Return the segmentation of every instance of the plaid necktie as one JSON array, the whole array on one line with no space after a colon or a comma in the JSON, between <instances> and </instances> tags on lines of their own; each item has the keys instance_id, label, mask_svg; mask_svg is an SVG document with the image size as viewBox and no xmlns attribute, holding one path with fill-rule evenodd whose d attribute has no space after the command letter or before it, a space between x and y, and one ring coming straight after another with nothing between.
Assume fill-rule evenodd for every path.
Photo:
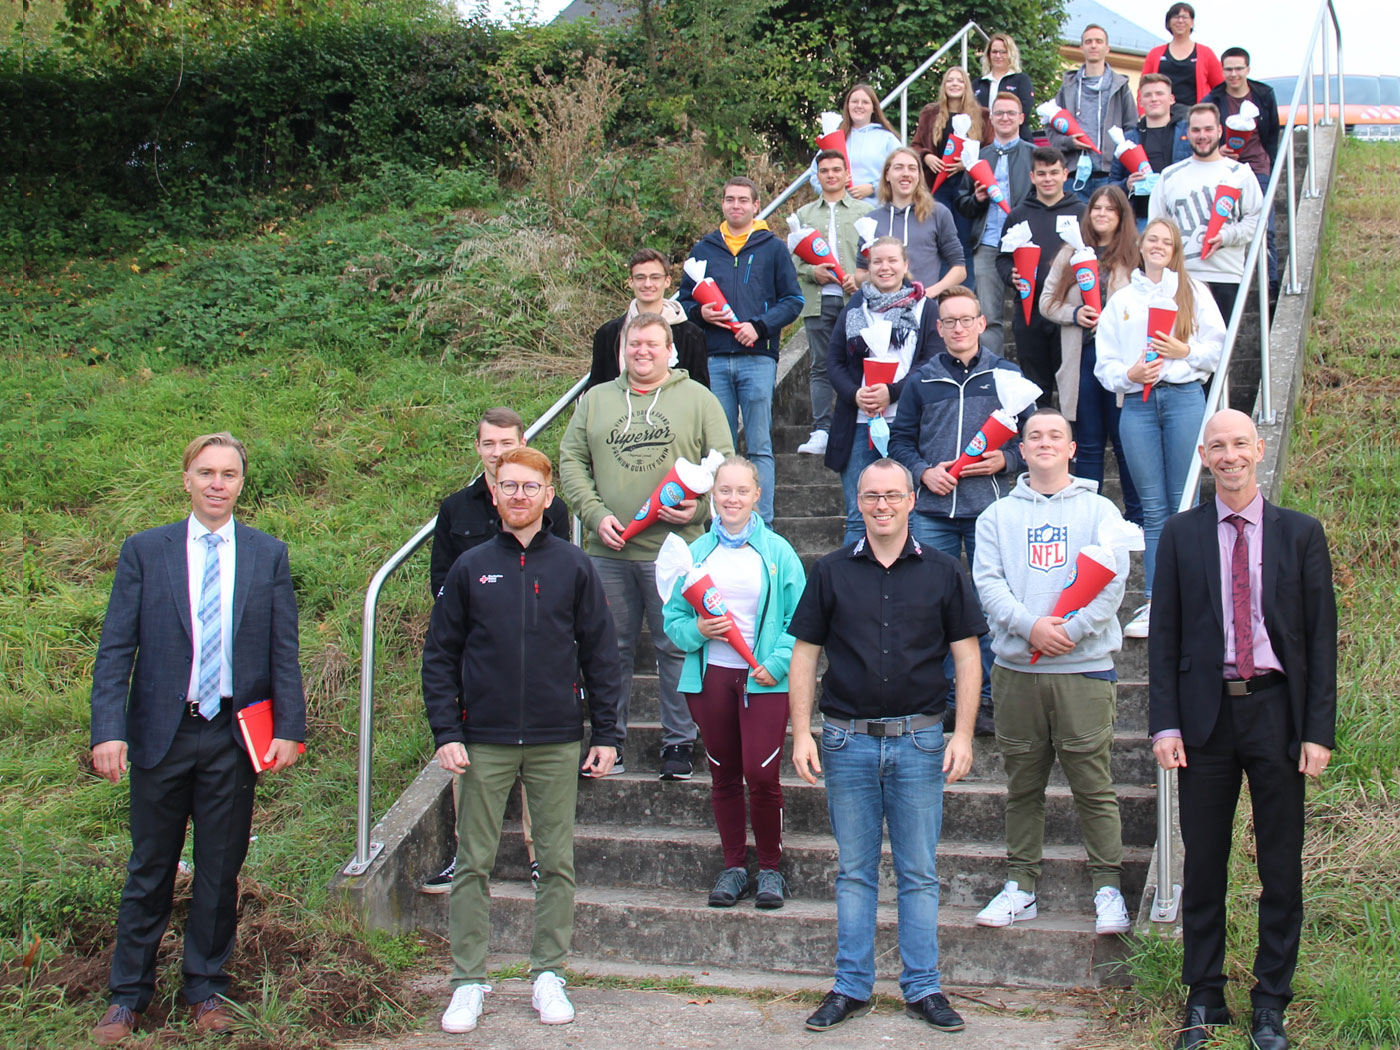
<instances>
[{"instance_id":1,"label":"plaid necktie","mask_svg":"<svg viewBox=\"0 0 1400 1050\"><path fill-rule=\"evenodd\" d=\"M201 631L200 666L198 685L199 715L209 721L218 714L220 707L220 678L222 662L222 640L221 625L222 617L220 560L218 546L223 540L218 534L208 533L201 538L206 545L206 555L198 613Z\"/></svg>"},{"instance_id":2,"label":"plaid necktie","mask_svg":"<svg viewBox=\"0 0 1400 1050\"><path fill-rule=\"evenodd\" d=\"M1233 621L1235 650L1235 667L1241 678L1248 679L1255 675L1253 644L1251 598L1248 543L1244 531L1247 520L1241 516L1232 514L1225 519L1235 527L1237 533L1233 547L1231 568Z\"/></svg>"}]
</instances>

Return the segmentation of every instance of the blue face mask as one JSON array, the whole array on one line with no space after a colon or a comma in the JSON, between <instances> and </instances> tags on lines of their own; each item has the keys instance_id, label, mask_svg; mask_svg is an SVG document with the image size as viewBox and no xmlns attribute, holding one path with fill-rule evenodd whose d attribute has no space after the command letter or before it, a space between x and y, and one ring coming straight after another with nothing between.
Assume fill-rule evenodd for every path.
<instances>
[{"instance_id":1,"label":"blue face mask","mask_svg":"<svg viewBox=\"0 0 1400 1050\"><path fill-rule=\"evenodd\" d=\"M1076 166L1076 176L1073 187L1076 191L1081 190L1086 186L1093 171L1093 164L1092 159L1087 151L1083 151L1079 154Z\"/></svg>"}]
</instances>

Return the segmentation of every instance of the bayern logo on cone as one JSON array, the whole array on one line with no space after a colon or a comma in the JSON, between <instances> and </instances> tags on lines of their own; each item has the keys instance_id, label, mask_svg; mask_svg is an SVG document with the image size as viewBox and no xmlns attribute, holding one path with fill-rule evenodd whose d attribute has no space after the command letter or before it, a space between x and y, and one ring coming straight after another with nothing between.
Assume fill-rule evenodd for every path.
<instances>
[{"instance_id":1,"label":"bayern logo on cone","mask_svg":"<svg viewBox=\"0 0 1400 1050\"><path fill-rule=\"evenodd\" d=\"M1227 221L1233 216L1235 208L1241 197L1242 191L1239 187L1222 183L1217 186L1212 204L1212 213L1201 242L1200 258L1203 262L1215 249L1210 240L1220 233Z\"/></svg>"},{"instance_id":2,"label":"bayern logo on cone","mask_svg":"<svg viewBox=\"0 0 1400 1050\"><path fill-rule=\"evenodd\" d=\"M714 475L725 457L713 448L699 465L680 457L676 460L651 495L638 510L621 534L624 543L657 521L661 507L675 507L686 500L708 493L713 486Z\"/></svg>"}]
</instances>

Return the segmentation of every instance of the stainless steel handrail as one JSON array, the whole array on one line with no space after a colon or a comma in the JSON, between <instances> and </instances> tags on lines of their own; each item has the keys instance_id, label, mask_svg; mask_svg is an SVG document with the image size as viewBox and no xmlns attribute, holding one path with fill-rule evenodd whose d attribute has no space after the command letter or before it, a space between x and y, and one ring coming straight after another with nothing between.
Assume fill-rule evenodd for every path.
<instances>
[{"instance_id":1,"label":"stainless steel handrail","mask_svg":"<svg viewBox=\"0 0 1400 1050\"><path fill-rule=\"evenodd\" d=\"M908 143L908 123L907 100L909 87L921 77L955 45L961 44L961 65L966 71L967 63L967 37L974 30L986 41L989 35L974 21L969 21L940 48L934 52L881 101L881 109L886 108L897 98L900 102L900 117L901 141ZM765 219L775 211L805 184L810 180L810 170L804 170L783 192L778 195L759 213L759 217Z\"/></svg>"},{"instance_id":2,"label":"stainless steel handrail","mask_svg":"<svg viewBox=\"0 0 1400 1050\"><path fill-rule=\"evenodd\" d=\"M1322 33L1325 22L1330 20L1335 37L1338 90L1338 112L1341 117L1341 135L1345 134L1344 85L1341 30L1333 0L1321 0L1308 42L1305 61L1283 123L1287 138L1279 145L1283 155L1276 157L1264 198L1272 206L1281 179L1286 173L1289 255L1286 281L1281 281L1281 294L1298 295L1303 290L1298 280L1296 230L1298 203L1295 184L1294 135L1297 112L1305 90L1307 95L1307 122L1308 186L1304 198L1318 197L1314 129L1314 123L1331 124L1330 76L1324 75L1324 112L1320 122L1316 113L1313 68L1321 34L1323 70L1327 70L1327 36ZM1258 422L1268 425L1276 421L1272 405L1267 264L1267 217L1262 215L1246 255L1239 292L1230 316L1220 363L1209 385L1202 422L1196 444L1203 444L1206 423L1218 408L1228 387L1227 375L1250 289L1257 291L1260 316L1260 384ZM1157 798L1159 826L1156 856L1157 884L1151 914L1153 921L1170 922L1176 920L1178 887L1172 884L1173 839L1170 815L1174 772L1157 768ZM1178 509L1180 513L1194 506L1203 464L1193 457Z\"/></svg>"},{"instance_id":3,"label":"stainless steel handrail","mask_svg":"<svg viewBox=\"0 0 1400 1050\"><path fill-rule=\"evenodd\" d=\"M366 870L384 846L370 841L372 814L371 809L375 652L379 595L387 579L414 554L433 534L437 519L435 515L426 523L376 571L367 589L363 611L360 689L360 712L355 856L342 870L345 876L360 875ZM586 390L589 374L579 380L525 431L524 437L527 442L552 424Z\"/></svg>"}]
</instances>

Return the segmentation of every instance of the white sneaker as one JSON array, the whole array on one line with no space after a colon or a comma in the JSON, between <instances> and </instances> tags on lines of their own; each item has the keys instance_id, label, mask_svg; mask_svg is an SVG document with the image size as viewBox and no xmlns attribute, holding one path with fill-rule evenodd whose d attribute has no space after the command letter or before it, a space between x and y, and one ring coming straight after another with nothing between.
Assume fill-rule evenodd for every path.
<instances>
[{"instance_id":1,"label":"white sneaker","mask_svg":"<svg viewBox=\"0 0 1400 1050\"><path fill-rule=\"evenodd\" d=\"M829 436L826 430L814 430L809 433L809 439L797 448L797 452L802 454L823 455L827 449Z\"/></svg>"},{"instance_id":2,"label":"white sneaker","mask_svg":"<svg viewBox=\"0 0 1400 1050\"><path fill-rule=\"evenodd\" d=\"M1031 920L1037 917L1037 904L1035 895L1021 890L1016 881L1006 881L1003 889L975 918L976 924L989 927L1006 927L1017 921Z\"/></svg>"},{"instance_id":3,"label":"white sneaker","mask_svg":"<svg viewBox=\"0 0 1400 1050\"><path fill-rule=\"evenodd\" d=\"M1118 934L1127 933L1131 925L1124 897L1118 889L1110 886L1104 886L1096 892L1094 900L1096 915L1096 934Z\"/></svg>"},{"instance_id":4,"label":"white sneaker","mask_svg":"<svg viewBox=\"0 0 1400 1050\"><path fill-rule=\"evenodd\" d=\"M450 1003L441 1020L441 1027L444 1032L458 1034L473 1031L477 1026L480 1017L484 1010L484 996L491 991L491 986L483 984L465 984L455 989Z\"/></svg>"},{"instance_id":5,"label":"white sneaker","mask_svg":"<svg viewBox=\"0 0 1400 1050\"><path fill-rule=\"evenodd\" d=\"M1123 629L1123 634L1125 638L1146 639L1149 635L1150 601L1135 611L1134 616Z\"/></svg>"},{"instance_id":6,"label":"white sneaker","mask_svg":"<svg viewBox=\"0 0 1400 1050\"><path fill-rule=\"evenodd\" d=\"M575 1019L575 1011L563 989L566 982L551 971L544 971L535 980L533 985L532 1004L539 1015L541 1023L551 1025L572 1023Z\"/></svg>"}]
</instances>

